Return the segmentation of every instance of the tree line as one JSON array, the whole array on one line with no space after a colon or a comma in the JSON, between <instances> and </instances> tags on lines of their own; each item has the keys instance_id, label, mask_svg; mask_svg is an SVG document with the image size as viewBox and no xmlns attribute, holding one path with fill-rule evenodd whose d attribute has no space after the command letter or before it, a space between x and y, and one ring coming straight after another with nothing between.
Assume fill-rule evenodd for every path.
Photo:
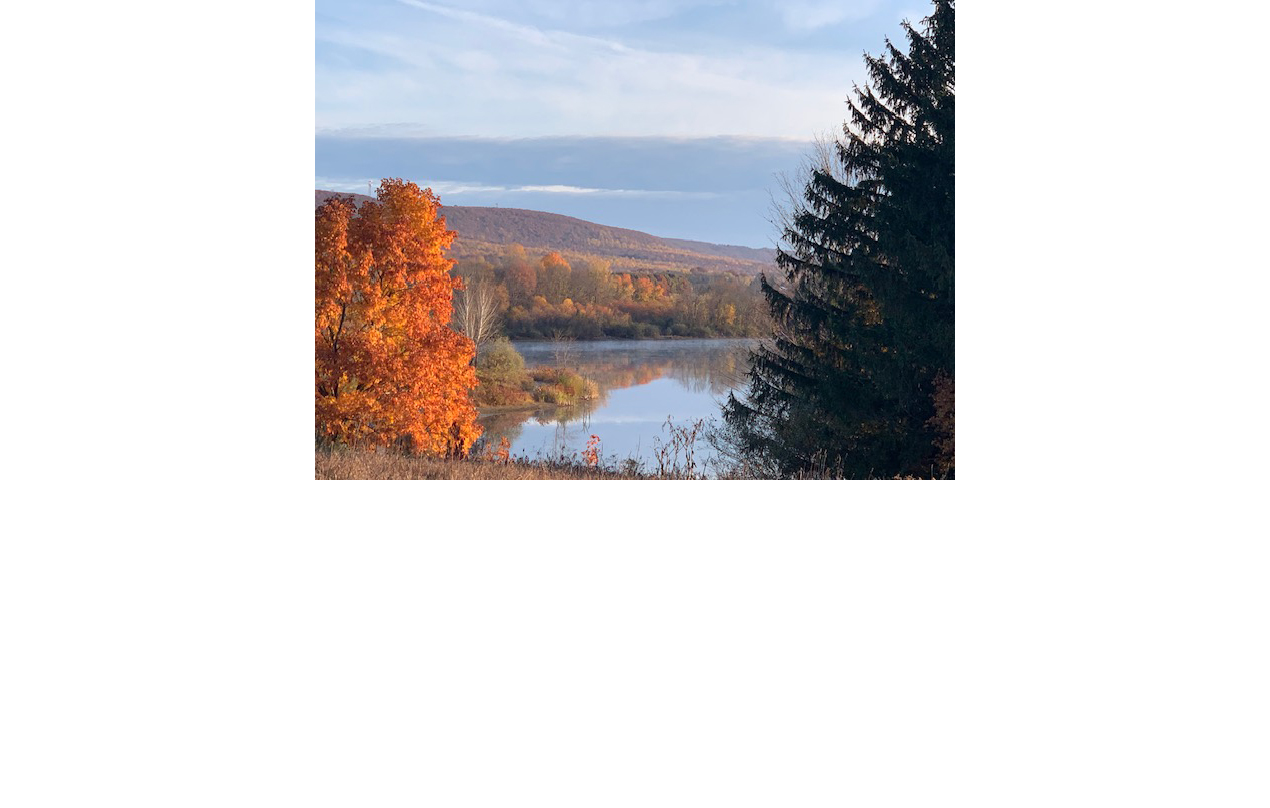
<instances>
[{"instance_id":1,"label":"tree line","mask_svg":"<svg viewBox=\"0 0 1270 808\"><path fill-rule=\"evenodd\" d=\"M614 273L608 260L596 257L567 259L557 250L536 256L514 243L495 255L463 259L455 270L464 282L457 294L456 327L481 344L499 333L513 339L545 339L564 334L576 339L641 339L667 337L747 337L764 335L770 326L757 278L739 273L688 272Z\"/></svg>"}]
</instances>

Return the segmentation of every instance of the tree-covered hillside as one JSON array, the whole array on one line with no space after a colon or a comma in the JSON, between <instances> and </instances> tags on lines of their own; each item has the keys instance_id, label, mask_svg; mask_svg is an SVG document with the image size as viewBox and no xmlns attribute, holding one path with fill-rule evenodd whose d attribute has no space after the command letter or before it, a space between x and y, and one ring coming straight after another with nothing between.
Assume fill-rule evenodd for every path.
<instances>
[{"instance_id":1,"label":"tree-covered hillside","mask_svg":"<svg viewBox=\"0 0 1270 808\"><path fill-rule=\"evenodd\" d=\"M572 217L538 211L492 207L442 206L448 228L459 234L449 254L456 260L484 257L494 259L508 246L516 243L532 251L558 251L568 260L604 260L617 272L685 272L695 269L706 272L728 272L755 276L773 266L775 250L658 237L634 230L597 224ZM359 205L370 196L316 190L316 201L319 205L332 196L352 197Z\"/></svg>"}]
</instances>

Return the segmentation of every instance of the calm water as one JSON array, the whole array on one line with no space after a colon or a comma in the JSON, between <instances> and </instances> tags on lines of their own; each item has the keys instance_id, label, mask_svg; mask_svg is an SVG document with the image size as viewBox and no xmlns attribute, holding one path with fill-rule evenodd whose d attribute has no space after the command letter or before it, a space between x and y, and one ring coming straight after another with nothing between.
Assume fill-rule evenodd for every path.
<instances>
[{"instance_id":1,"label":"calm water","mask_svg":"<svg viewBox=\"0 0 1270 808\"><path fill-rule=\"evenodd\" d=\"M479 418L487 440L495 446L503 435L509 439L513 456L543 457L581 453L592 433L601 439L601 453L606 460L638 459L655 468L654 451L670 439L665 424L669 417L676 426L688 426L699 419L718 421L721 405L730 390L744 386L748 369L748 350L756 343L752 340L695 340L580 341L562 346L549 342L515 342L527 366L565 366L596 382L601 391L597 399L575 407L489 415ZM708 446L700 438L695 445L698 463L708 454Z\"/></svg>"}]
</instances>

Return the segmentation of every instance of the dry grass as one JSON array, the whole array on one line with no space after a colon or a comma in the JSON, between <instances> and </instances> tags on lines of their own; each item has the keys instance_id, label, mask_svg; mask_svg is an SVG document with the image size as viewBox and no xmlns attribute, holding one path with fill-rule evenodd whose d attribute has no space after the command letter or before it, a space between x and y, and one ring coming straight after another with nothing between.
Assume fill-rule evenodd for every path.
<instances>
[{"instance_id":1,"label":"dry grass","mask_svg":"<svg viewBox=\"0 0 1270 808\"><path fill-rule=\"evenodd\" d=\"M648 479L644 476L598 468L541 461L500 463L477 459L462 460L415 457L383 450L378 451L338 450L333 451L317 450L315 454L315 479L400 480L578 480Z\"/></svg>"},{"instance_id":2,"label":"dry grass","mask_svg":"<svg viewBox=\"0 0 1270 808\"><path fill-rule=\"evenodd\" d=\"M706 428L703 420L690 421L687 425L676 425L670 417L664 425L671 437L664 443L660 437L654 437L654 465L648 466L636 458L602 457L598 438L592 435L585 451L569 455L562 449L555 457L510 456L508 439L503 438L500 447L490 447L467 459L419 457L392 450L369 450L319 444L315 451L315 479L406 480L646 480L685 480L708 479L709 475L698 459L696 444ZM733 474L720 474L719 478L738 478Z\"/></svg>"}]
</instances>

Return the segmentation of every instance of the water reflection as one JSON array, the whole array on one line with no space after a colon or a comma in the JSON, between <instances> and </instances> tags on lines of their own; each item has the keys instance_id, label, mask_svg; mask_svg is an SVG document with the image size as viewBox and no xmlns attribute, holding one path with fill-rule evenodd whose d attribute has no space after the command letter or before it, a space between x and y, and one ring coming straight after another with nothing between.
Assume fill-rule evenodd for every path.
<instances>
[{"instance_id":1,"label":"water reflection","mask_svg":"<svg viewBox=\"0 0 1270 808\"><path fill-rule=\"evenodd\" d=\"M678 424L718 417L720 404L730 390L743 386L748 370L748 352L754 340L655 340L647 341L603 341L561 344L548 342L519 342L515 344L529 366L564 366L597 383L600 393L596 398L576 406L481 415L480 422L486 432L482 443L497 445L500 437L508 437L513 455L534 458L581 453L591 433L600 436L603 457L616 460L637 459L651 464L656 441L668 437L663 427L668 417Z\"/></svg>"}]
</instances>

